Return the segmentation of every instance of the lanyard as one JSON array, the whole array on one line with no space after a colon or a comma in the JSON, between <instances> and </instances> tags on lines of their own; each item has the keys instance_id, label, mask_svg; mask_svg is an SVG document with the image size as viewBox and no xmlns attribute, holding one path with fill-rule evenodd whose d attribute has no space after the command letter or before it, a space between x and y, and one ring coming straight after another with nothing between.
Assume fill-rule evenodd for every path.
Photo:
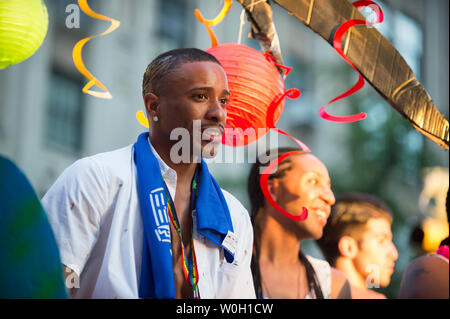
<instances>
[{"instance_id":1,"label":"lanyard","mask_svg":"<svg viewBox=\"0 0 450 319\"><path fill-rule=\"evenodd\" d=\"M194 299L199 299L198 284L198 280L199 278L195 252L193 238L194 240L193 224L191 228L191 259L189 260L186 253L186 250L183 243L182 236L181 227L176 214L174 202L173 201L163 178L163 182L164 181L168 207L168 213L170 220L178 235L180 239L183 259L182 265L183 271L185 278L189 283L192 287ZM197 166L191 189L191 212L193 216L196 209L196 202L198 194L199 176Z\"/></svg>"}]
</instances>

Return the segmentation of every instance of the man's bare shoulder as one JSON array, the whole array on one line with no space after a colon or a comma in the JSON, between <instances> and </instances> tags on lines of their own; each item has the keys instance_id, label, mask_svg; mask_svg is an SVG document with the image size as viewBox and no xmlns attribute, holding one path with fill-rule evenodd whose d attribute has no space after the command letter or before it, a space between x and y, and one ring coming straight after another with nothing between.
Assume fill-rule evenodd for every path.
<instances>
[{"instance_id":1,"label":"man's bare shoulder","mask_svg":"<svg viewBox=\"0 0 450 319\"><path fill-rule=\"evenodd\" d=\"M351 299L386 299L386 297L382 294L369 289L362 289L355 286L350 285L347 275L343 272L337 269L332 267L331 269L332 277L332 287L334 286L341 291L341 294L350 291Z\"/></svg>"},{"instance_id":2,"label":"man's bare shoulder","mask_svg":"<svg viewBox=\"0 0 450 319\"><path fill-rule=\"evenodd\" d=\"M408 267L414 268L421 267L425 267L431 270L432 269L439 269L444 268L448 269L449 265L449 262L442 257L438 255L432 254L434 255L429 255L421 256L413 260Z\"/></svg>"},{"instance_id":3,"label":"man's bare shoulder","mask_svg":"<svg viewBox=\"0 0 450 319\"><path fill-rule=\"evenodd\" d=\"M340 271L335 268L331 267L331 298L334 299L350 299L352 298L352 294L348 278L347 277L344 273Z\"/></svg>"},{"instance_id":4,"label":"man's bare shoulder","mask_svg":"<svg viewBox=\"0 0 450 319\"><path fill-rule=\"evenodd\" d=\"M362 289L358 287L354 286L351 286L352 299L386 299L386 296L382 294L369 289Z\"/></svg>"},{"instance_id":5,"label":"man's bare shoulder","mask_svg":"<svg viewBox=\"0 0 450 319\"><path fill-rule=\"evenodd\" d=\"M438 298L449 299L449 262L443 258L437 255L427 255L416 258L412 261L404 272L399 294L399 298L417 299Z\"/></svg>"},{"instance_id":6,"label":"man's bare shoulder","mask_svg":"<svg viewBox=\"0 0 450 319\"><path fill-rule=\"evenodd\" d=\"M343 286L348 280L346 274L339 270L333 267L331 267L331 272L332 284L336 285L337 286Z\"/></svg>"}]
</instances>

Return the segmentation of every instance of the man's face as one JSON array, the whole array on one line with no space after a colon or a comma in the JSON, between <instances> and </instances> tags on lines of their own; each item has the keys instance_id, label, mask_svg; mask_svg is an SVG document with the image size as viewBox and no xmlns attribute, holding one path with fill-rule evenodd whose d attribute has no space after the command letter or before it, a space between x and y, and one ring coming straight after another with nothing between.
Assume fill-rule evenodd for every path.
<instances>
[{"instance_id":1,"label":"man's face","mask_svg":"<svg viewBox=\"0 0 450 319\"><path fill-rule=\"evenodd\" d=\"M329 175L325 166L317 158L310 154L290 156L288 163L279 165L281 170L283 165L290 168L283 177L277 179L278 183L276 194L276 201L288 212L293 215L301 215L303 206L308 210L308 216L306 220L296 222L297 231L301 232L302 237L313 238L318 239L322 236L324 227L330 214L331 206L336 202L331 188Z\"/></svg>"},{"instance_id":2,"label":"man's face","mask_svg":"<svg viewBox=\"0 0 450 319\"><path fill-rule=\"evenodd\" d=\"M154 128L159 130L159 135L161 135L169 141L171 132L176 128L186 128L190 135L190 152L195 148L207 157L215 155L217 148L221 142L226 120L226 106L229 96L227 81L225 72L219 64L212 62L189 62L182 64L176 69L170 73L164 81L166 85L158 92L159 104L158 113L159 125ZM193 141L194 121L200 124L201 135L197 136L200 140Z\"/></svg>"},{"instance_id":3,"label":"man's face","mask_svg":"<svg viewBox=\"0 0 450 319\"><path fill-rule=\"evenodd\" d=\"M388 286L394 270L395 262L398 258L398 253L392 239L391 225L387 219L383 218L378 218L374 219L370 219L366 225L366 231L362 234L357 255L354 260L355 267L360 274L367 280L368 277L374 281L378 281L380 287L384 287Z\"/></svg>"}]
</instances>

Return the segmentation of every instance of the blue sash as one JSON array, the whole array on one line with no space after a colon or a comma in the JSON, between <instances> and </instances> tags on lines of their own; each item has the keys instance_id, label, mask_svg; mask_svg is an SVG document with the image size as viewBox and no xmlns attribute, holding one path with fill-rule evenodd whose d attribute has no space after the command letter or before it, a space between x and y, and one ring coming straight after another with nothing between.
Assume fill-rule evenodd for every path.
<instances>
[{"instance_id":1,"label":"blue sash","mask_svg":"<svg viewBox=\"0 0 450 319\"><path fill-rule=\"evenodd\" d=\"M166 193L164 182L162 178L158 162L150 147L148 140L148 133L142 133L134 145L134 158L137 170L138 189L143 223L143 244L141 274L139 288L139 298L175 298L175 290L171 250L170 223L167 210ZM234 259L234 254L226 247L221 244L229 232L233 232L233 226L226 201L219 186L209 172L206 164L202 158L200 170L198 196L196 206L197 232L218 245L224 247L226 261L231 263Z\"/></svg>"}]
</instances>

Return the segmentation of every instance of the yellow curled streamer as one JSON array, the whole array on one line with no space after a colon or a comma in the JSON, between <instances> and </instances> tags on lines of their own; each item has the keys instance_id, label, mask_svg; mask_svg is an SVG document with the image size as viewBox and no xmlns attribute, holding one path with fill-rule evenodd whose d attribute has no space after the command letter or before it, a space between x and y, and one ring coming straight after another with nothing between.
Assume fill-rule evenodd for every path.
<instances>
[{"instance_id":1,"label":"yellow curled streamer","mask_svg":"<svg viewBox=\"0 0 450 319\"><path fill-rule=\"evenodd\" d=\"M198 20L205 25L206 28L211 40L211 47L217 46L218 44L217 38L211 29L210 26L214 26L222 21L229 11L232 5L232 0L225 0L224 5L221 11L214 19L210 20L204 19L204 18L198 8L193 11L195 15Z\"/></svg>"},{"instance_id":2,"label":"yellow curled streamer","mask_svg":"<svg viewBox=\"0 0 450 319\"><path fill-rule=\"evenodd\" d=\"M98 35L88 37L81 40L74 46L73 51L73 57L74 63L79 72L85 76L90 81L83 87L82 92L99 98L111 99L112 97L110 93L106 87L96 78L88 71L83 62L82 57L82 50L84 45L90 40L96 37L108 34L112 32L120 26L120 21L104 16L93 11L92 10L87 3L87 0L78 0L78 3L82 11L92 18L104 20L111 22L111 26L104 32ZM105 92L100 92L89 90L93 85L97 85L101 89Z\"/></svg>"},{"instance_id":3,"label":"yellow curled streamer","mask_svg":"<svg viewBox=\"0 0 450 319\"><path fill-rule=\"evenodd\" d=\"M145 116L142 110L141 110L136 113L136 117L140 124L145 127L148 128L149 128L149 122L147 118Z\"/></svg>"}]
</instances>

